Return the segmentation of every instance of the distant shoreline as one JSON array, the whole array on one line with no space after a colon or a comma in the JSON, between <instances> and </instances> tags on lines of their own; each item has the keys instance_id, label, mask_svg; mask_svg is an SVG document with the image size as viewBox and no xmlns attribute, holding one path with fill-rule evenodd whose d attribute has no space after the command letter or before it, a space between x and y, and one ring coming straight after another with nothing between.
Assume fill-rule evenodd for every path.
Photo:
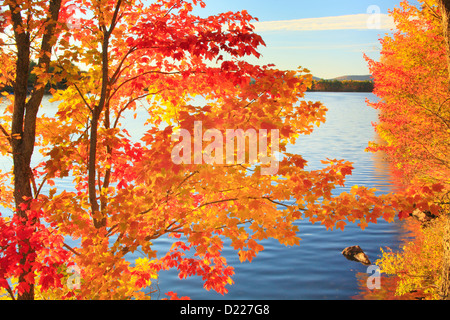
<instances>
[{"instance_id":1,"label":"distant shoreline","mask_svg":"<svg viewBox=\"0 0 450 320\"><path fill-rule=\"evenodd\" d=\"M307 92L361 92L372 93L374 89L374 82L371 80L352 80L354 79L347 80L351 77L342 77L328 80L315 78L313 79L311 87L307 89ZM66 89L65 83L60 83L51 86L49 85L46 86L45 94L50 94L50 90L53 86L53 89ZM7 86L0 89L0 93L3 92L7 92L12 95L14 91L12 87ZM28 92L31 93L33 86L30 85L28 88ZM361 76L359 77L367 79L368 77Z\"/></svg>"},{"instance_id":2,"label":"distant shoreline","mask_svg":"<svg viewBox=\"0 0 450 320\"><path fill-rule=\"evenodd\" d=\"M374 89L374 82L370 80L313 80L312 86L306 91L311 92L368 92L372 93Z\"/></svg>"}]
</instances>

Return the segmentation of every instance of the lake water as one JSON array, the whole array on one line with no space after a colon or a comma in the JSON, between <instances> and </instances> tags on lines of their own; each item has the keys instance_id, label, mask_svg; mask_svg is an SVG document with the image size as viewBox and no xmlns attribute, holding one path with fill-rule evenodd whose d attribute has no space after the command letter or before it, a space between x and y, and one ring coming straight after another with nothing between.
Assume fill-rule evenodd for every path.
<instances>
[{"instance_id":1,"label":"lake water","mask_svg":"<svg viewBox=\"0 0 450 320\"><path fill-rule=\"evenodd\" d=\"M355 225L349 224L344 231L328 231L322 225L313 225L307 221L298 222L299 228L300 246L292 247L285 247L274 241L267 240L262 243L266 248L250 263L240 263L237 254L229 248L223 250L229 264L235 268L234 285L228 287L229 293L224 296L203 289L201 279L195 277L184 280L178 279L176 270L161 273L157 283L153 287L160 290L152 296L156 299L165 297L164 292L175 291L181 296L188 296L193 299L209 299L302 300L319 299L334 300L353 299L366 289L361 287L358 279L363 275L370 276L367 266L347 260L340 252L348 246L359 245L374 263L380 256L380 248L390 247L396 250L406 236L401 223L389 224L383 221L371 225L363 231ZM364 93L330 93L316 92L307 94L307 100L320 101L328 107L327 122L315 131L312 135L299 139L295 146L291 146L289 152L302 154L311 169L321 167L320 161L329 158L344 159L353 162L355 169L346 186L337 191L347 191L353 184L377 188L382 192L389 192L393 189L389 168L380 155L375 155L364 151L368 143L376 138L371 122L377 121L377 112L366 105L365 99L376 100L375 95ZM138 134L143 131L142 122L146 112L141 107L136 120L130 114L128 127L131 134ZM49 114L56 110L56 105L45 101L42 112ZM153 243L163 249L171 245L168 239L161 239ZM3 159L0 163L0 169L5 170L11 165L11 160ZM70 184L62 181L59 186L69 188ZM138 253L131 258L140 257ZM40 161L38 156L34 161Z\"/></svg>"}]
</instances>

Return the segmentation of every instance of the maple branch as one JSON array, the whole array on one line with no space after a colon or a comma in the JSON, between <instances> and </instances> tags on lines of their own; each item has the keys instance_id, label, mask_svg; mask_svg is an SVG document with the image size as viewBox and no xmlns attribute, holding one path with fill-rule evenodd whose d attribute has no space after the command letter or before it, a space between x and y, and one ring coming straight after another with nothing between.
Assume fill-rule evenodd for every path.
<instances>
[{"instance_id":1,"label":"maple branch","mask_svg":"<svg viewBox=\"0 0 450 320\"><path fill-rule=\"evenodd\" d=\"M46 182L48 178L47 179L48 173L44 178L39 187L35 193L35 199L37 199L38 195L39 195L42 188L45 182Z\"/></svg>"},{"instance_id":2,"label":"maple branch","mask_svg":"<svg viewBox=\"0 0 450 320\"><path fill-rule=\"evenodd\" d=\"M232 201L236 201L240 199L237 198L229 198L231 199L226 199L213 201L205 203L197 207L196 209L199 209L206 206L219 203L229 202Z\"/></svg>"},{"instance_id":3,"label":"maple branch","mask_svg":"<svg viewBox=\"0 0 450 320\"><path fill-rule=\"evenodd\" d=\"M142 76L149 74L156 74L171 75L180 74L182 73L178 71L176 72L165 72L157 70L152 70L154 71L148 71L141 73L140 74L127 79L128 80L123 81L114 91L111 95L111 97L116 94L121 87L127 83L132 81Z\"/></svg>"},{"instance_id":4,"label":"maple branch","mask_svg":"<svg viewBox=\"0 0 450 320\"><path fill-rule=\"evenodd\" d=\"M74 85L77 91L85 104L91 112L92 113L93 113L93 109L91 107L87 102L84 97L84 96L79 88L75 82Z\"/></svg>"},{"instance_id":5,"label":"maple branch","mask_svg":"<svg viewBox=\"0 0 450 320\"><path fill-rule=\"evenodd\" d=\"M97 171L97 182L99 191L101 192L102 188L101 177L100 171ZM106 182L106 179L105 180Z\"/></svg>"},{"instance_id":6,"label":"maple branch","mask_svg":"<svg viewBox=\"0 0 450 320\"><path fill-rule=\"evenodd\" d=\"M123 71L123 70L127 68L127 67L122 69L122 66L126 59L129 55L137 50L137 46L136 48L135 46L130 48L121 60L114 73L111 77L111 85L115 83L120 75Z\"/></svg>"},{"instance_id":7,"label":"maple branch","mask_svg":"<svg viewBox=\"0 0 450 320\"><path fill-rule=\"evenodd\" d=\"M78 256L82 255L79 253L71 247L65 243L63 243L63 247L67 248L67 249L73 253Z\"/></svg>"},{"instance_id":8,"label":"maple branch","mask_svg":"<svg viewBox=\"0 0 450 320\"><path fill-rule=\"evenodd\" d=\"M427 111L436 117L442 122L450 129L450 122L449 120L442 117L441 115L429 108L428 108L418 101L417 100L414 96L411 96L412 100L416 103L416 105L423 109ZM443 102L443 104L447 101L449 100L447 98L447 100ZM442 105L441 103L439 110L441 109Z\"/></svg>"},{"instance_id":9,"label":"maple branch","mask_svg":"<svg viewBox=\"0 0 450 320\"><path fill-rule=\"evenodd\" d=\"M427 8L431 11L433 16L438 19L440 20L441 18L436 11L436 9L435 11L426 0L425 2L424 2Z\"/></svg>"},{"instance_id":10,"label":"maple branch","mask_svg":"<svg viewBox=\"0 0 450 320\"><path fill-rule=\"evenodd\" d=\"M241 164L238 164L238 166L240 166L244 169L248 171L256 172L255 171L257 170L248 168ZM230 166L235 166L233 165L232 165Z\"/></svg>"},{"instance_id":11,"label":"maple branch","mask_svg":"<svg viewBox=\"0 0 450 320\"><path fill-rule=\"evenodd\" d=\"M10 145L12 145L11 137L10 136L3 126L0 123L0 130L5 136L9 142Z\"/></svg>"},{"instance_id":12,"label":"maple branch","mask_svg":"<svg viewBox=\"0 0 450 320\"><path fill-rule=\"evenodd\" d=\"M6 280L7 287L5 288L9 294L12 299L12 300L16 300L13 292L8 282Z\"/></svg>"},{"instance_id":13,"label":"maple branch","mask_svg":"<svg viewBox=\"0 0 450 320\"><path fill-rule=\"evenodd\" d=\"M241 187L233 188L229 189L225 189L217 190L218 193L224 193L234 191L240 190L250 187L248 186L243 186ZM202 186L200 186L203 190L207 190L208 189Z\"/></svg>"},{"instance_id":14,"label":"maple branch","mask_svg":"<svg viewBox=\"0 0 450 320\"><path fill-rule=\"evenodd\" d=\"M438 111L441 112L442 108L446 102L447 103L449 100L450 102L450 98L447 98L441 103L440 104Z\"/></svg>"},{"instance_id":15,"label":"maple branch","mask_svg":"<svg viewBox=\"0 0 450 320\"><path fill-rule=\"evenodd\" d=\"M243 107L244 109L247 108L252 104L257 101L257 99L263 96L264 94L265 93L260 93L257 98L256 98L251 101L245 106Z\"/></svg>"},{"instance_id":16,"label":"maple branch","mask_svg":"<svg viewBox=\"0 0 450 320\"><path fill-rule=\"evenodd\" d=\"M169 229L179 221L174 221L168 225L164 230L156 232L155 234L151 236L147 236L144 240L149 241L157 239L163 235L169 233L177 233L179 229L180 229L184 226L181 225L177 226L172 229Z\"/></svg>"},{"instance_id":17,"label":"maple branch","mask_svg":"<svg viewBox=\"0 0 450 320\"><path fill-rule=\"evenodd\" d=\"M199 173L199 171L195 171L188 176L178 185L176 189L178 189L188 180L195 175Z\"/></svg>"},{"instance_id":18,"label":"maple branch","mask_svg":"<svg viewBox=\"0 0 450 320\"><path fill-rule=\"evenodd\" d=\"M182 225L176 227L172 229L169 229L179 221L174 221L168 225L163 231L159 231L154 234L150 236L145 237L144 240L148 242L149 241L157 239L163 235L167 233L174 233L178 232L179 229L182 228ZM123 247L120 251L122 257L128 253L130 250L130 245ZM116 240L114 245L119 244L119 239L120 241L123 237L123 233L122 231ZM104 274L111 270L112 267L121 257L117 257L114 262L112 262L111 268L107 268L107 269ZM108 232L106 236L108 236L109 232Z\"/></svg>"},{"instance_id":19,"label":"maple branch","mask_svg":"<svg viewBox=\"0 0 450 320\"><path fill-rule=\"evenodd\" d=\"M30 174L30 179L32 184L34 195L34 197L36 200L38 195L37 190L38 190L36 185L35 178L33 172L31 168L29 168Z\"/></svg>"},{"instance_id":20,"label":"maple branch","mask_svg":"<svg viewBox=\"0 0 450 320\"><path fill-rule=\"evenodd\" d=\"M107 32L110 34L112 34L112 32L115 28L117 24L118 20L117 18L119 10L120 10L122 0L118 0L116 4L116 5L112 20L109 30Z\"/></svg>"},{"instance_id":21,"label":"maple branch","mask_svg":"<svg viewBox=\"0 0 450 320\"><path fill-rule=\"evenodd\" d=\"M122 0L118 0L116 5L111 24L108 30L102 25L100 27L103 33L102 49L101 56L102 60L101 64L102 68L101 87L100 99L98 104L94 106L92 114L89 151L88 170L88 179L89 201L93 215L100 211L100 207L97 200L96 189L96 161L97 151L98 129L98 122L102 111L109 102L107 96L109 91L108 87L110 86L108 56L109 41L112 33L116 25L118 12L121 6ZM99 219L94 218L94 225L97 229L106 225L106 217L103 216Z\"/></svg>"},{"instance_id":22,"label":"maple branch","mask_svg":"<svg viewBox=\"0 0 450 320\"><path fill-rule=\"evenodd\" d=\"M250 223L254 222L254 219L249 219L245 220L237 224L236 226L244 225ZM216 227L215 230L217 230L224 229L230 227L226 225L222 225L224 226ZM191 232L196 233L197 233L199 232L193 231Z\"/></svg>"},{"instance_id":23,"label":"maple branch","mask_svg":"<svg viewBox=\"0 0 450 320\"><path fill-rule=\"evenodd\" d=\"M427 147L426 144L425 144L418 140L414 140L419 144L420 144L429 156L439 162L444 166L448 168L450 168L450 165L448 160L445 160L440 158L435 155L435 152L431 152Z\"/></svg>"},{"instance_id":24,"label":"maple branch","mask_svg":"<svg viewBox=\"0 0 450 320\"><path fill-rule=\"evenodd\" d=\"M124 107L119 110L118 114L114 123L113 128L116 128L118 124L119 119L121 115L128 107L131 103L135 101L146 97L151 95L155 95L165 90L163 89L161 90L156 92L144 94L135 98L133 98L129 101L127 103Z\"/></svg>"},{"instance_id":25,"label":"maple branch","mask_svg":"<svg viewBox=\"0 0 450 320\"><path fill-rule=\"evenodd\" d=\"M42 29L45 27L46 21L41 21L38 28L34 28L36 29L36 31L33 37L32 37L30 42L32 43L39 35L40 34Z\"/></svg>"},{"instance_id":26,"label":"maple branch","mask_svg":"<svg viewBox=\"0 0 450 320\"><path fill-rule=\"evenodd\" d=\"M185 182L196 174L200 172L197 171L195 171L192 173L181 182L180 183L177 187L177 189L181 187ZM165 195L166 199L165 198L164 203L168 203L169 201L169 196L174 194L175 193L171 190L167 190L166 197ZM153 210L155 208L153 207L149 209L138 213L138 215L141 215L146 214ZM175 194L178 195L179 193ZM163 201L162 198L161 201Z\"/></svg>"},{"instance_id":27,"label":"maple branch","mask_svg":"<svg viewBox=\"0 0 450 320\"><path fill-rule=\"evenodd\" d=\"M108 236L112 235L113 230L117 228L119 225L118 223L116 224L110 228L106 234L105 233L105 237L110 237Z\"/></svg>"},{"instance_id":28,"label":"maple branch","mask_svg":"<svg viewBox=\"0 0 450 320\"><path fill-rule=\"evenodd\" d=\"M76 82L73 82L72 85L74 85L74 86L84 103L91 112L92 114L93 110L92 107L90 105L86 100L83 93L82 93L80 88L79 87ZM58 67L63 70L66 71L67 71L64 67L59 60L60 59L57 59Z\"/></svg>"},{"instance_id":29,"label":"maple branch","mask_svg":"<svg viewBox=\"0 0 450 320\"><path fill-rule=\"evenodd\" d=\"M261 198L269 201L277 205L283 206L287 208L293 207L295 205L287 205L277 201L273 200L269 197L263 197Z\"/></svg>"},{"instance_id":30,"label":"maple branch","mask_svg":"<svg viewBox=\"0 0 450 320\"><path fill-rule=\"evenodd\" d=\"M172 8L171 6L168 11L164 14L163 18L164 18L174 9L176 5L178 5L178 3L173 5L172 4ZM183 2L182 0L181 2Z\"/></svg>"},{"instance_id":31,"label":"maple branch","mask_svg":"<svg viewBox=\"0 0 450 320\"><path fill-rule=\"evenodd\" d=\"M248 219L246 220L245 220L236 224L236 226L239 226L254 222L254 219ZM221 225L223 226L215 227L214 230L219 230L224 229L230 227L226 225ZM191 230L188 232L195 234L205 233L205 231L199 231ZM172 232L172 233L176 233L179 231L177 230L173 231ZM180 227L182 226L178 227L176 228L182 228Z\"/></svg>"},{"instance_id":32,"label":"maple branch","mask_svg":"<svg viewBox=\"0 0 450 320\"><path fill-rule=\"evenodd\" d=\"M4 42L0 44L0 46L15 46L18 44L16 43L4 43Z\"/></svg>"}]
</instances>

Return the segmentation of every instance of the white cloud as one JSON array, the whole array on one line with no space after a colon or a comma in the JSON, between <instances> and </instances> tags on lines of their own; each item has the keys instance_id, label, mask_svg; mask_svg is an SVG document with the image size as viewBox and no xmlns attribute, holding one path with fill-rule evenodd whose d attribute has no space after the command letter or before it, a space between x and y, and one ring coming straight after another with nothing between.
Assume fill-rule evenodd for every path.
<instances>
[{"instance_id":1,"label":"white cloud","mask_svg":"<svg viewBox=\"0 0 450 320\"><path fill-rule=\"evenodd\" d=\"M280 46L274 46L270 48L277 49L283 49L281 50L289 49L293 49L298 50L296 49L307 50L331 50L329 49L339 50L344 49L342 50L358 51L371 49L369 50L374 51L379 51L379 48L380 44L376 42L369 43L363 43L345 44L327 43L323 43L307 45L302 45Z\"/></svg>"},{"instance_id":2,"label":"white cloud","mask_svg":"<svg viewBox=\"0 0 450 320\"><path fill-rule=\"evenodd\" d=\"M393 18L386 14L355 14L353 15L348 15L327 17L315 18L308 18L293 20L272 21L256 22L254 24L256 32L273 31L306 31L329 30L350 30L348 29L359 30L375 29L386 30L395 29Z\"/></svg>"}]
</instances>

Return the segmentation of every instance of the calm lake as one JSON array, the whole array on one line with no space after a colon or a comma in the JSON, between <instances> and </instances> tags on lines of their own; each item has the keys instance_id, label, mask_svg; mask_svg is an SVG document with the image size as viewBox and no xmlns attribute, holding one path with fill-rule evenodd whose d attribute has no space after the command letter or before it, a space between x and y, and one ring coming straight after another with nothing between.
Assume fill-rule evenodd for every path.
<instances>
[{"instance_id":1,"label":"calm lake","mask_svg":"<svg viewBox=\"0 0 450 320\"><path fill-rule=\"evenodd\" d=\"M331 300L356 299L365 289L365 278L369 277L368 267L346 259L340 252L348 246L359 245L374 263L381 255L380 248L389 247L396 250L406 236L401 223L389 224L380 220L378 224L372 224L363 231L357 226L349 224L344 231L327 231L325 227L320 225L313 225L308 221L299 222L299 237L303 239L298 247L285 247L274 241L267 240L262 243L266 248L250 263L240 263L236 251L226 248L224 254L229 264L235 268L234 285L228 287L229 293L225 296L204 290L201 279L195 278L179 281L176 270L161 273L157 284L152 288L160 290L153 295L154 299L166 298L165 293L169 291L177 292L179 296L188 296L193 299L222 299L239 300L243 299L258 300L270 299L279 300L307 300L314 299ZM364 151L369 141L374 141L376 137L371 123L377 121L377 112L366 105L365 99L376 100L375 95L368 93L332 93L316 92L307 94L306 100L319 101L328 107L327 122L315 131L311 136L301 137L296 145L290 147L289 152L301 154L308 163L309 168L314 169L322 166L320 161L329 158L345 159L354 163L355 170L344 188L340 188L338 192L347 191L354 185L361 185L378 188L382 193L394 190L388 165L384 161L381 155L375 155ZM130 134L138 134L144 131L143 124L146 111L141 107L135 120L131 114L126 119ZM48 97L41 112L51 115L56 109L56 104L48 103ZM171 243L166 239L161 239L153 243L161 249L170 247ZM10 159L0 159L0 170L8 170L12 164ZM67 184L62 180L60 187L70 188L70 180ZM131 258L137 258L141 255L136 252ZM381 280L381 287L385 283ZM40 160L38 155L35 161Z\"/></svg>"}]
</instances>

